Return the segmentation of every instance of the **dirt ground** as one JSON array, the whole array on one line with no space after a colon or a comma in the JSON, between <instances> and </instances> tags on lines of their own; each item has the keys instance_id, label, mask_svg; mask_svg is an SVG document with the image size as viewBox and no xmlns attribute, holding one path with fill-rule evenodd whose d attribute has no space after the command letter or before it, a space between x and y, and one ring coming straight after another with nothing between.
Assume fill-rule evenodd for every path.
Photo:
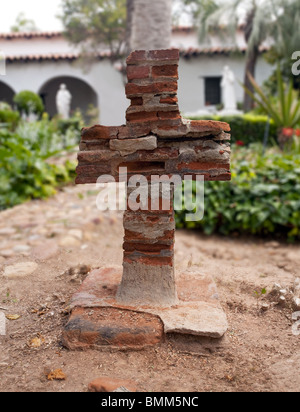
<instances>
[{"instance_id":1,"label":"dirt ground","mask_svg":"<svg viewBox=\"0 0 300 412\"><path fill-rule=\"evenodd\" d=\"M101 376L134 380L141 392L266 391L300 391L300 337L292 333L292 309L271 304L269 293L277 282L284 288L290 288L300 273L300 246L253 239L237 239L214 237L205 237L193 232L178 231L176 239L176 268L180 270L192 265L199 267L199 273L211 273L218 286L221 303L228 317L229 329L224 340L215 344L194 338L171 335L161 345L140 351L118 352L70 352L61 346L62 329L68 318L68 301L83 280L86 270L77 271L72 269L84 265L94 268L115 264L122 265L122 216L115 214L100 213L95 206L96 191L89 187L68 187L49 200L32 202L0 213L0 310L7 315L19 315L17 320L7 320L7 336L0 336L0 392L86 392L89 382ZM60 368L66 375L65 381L48 381L47 373ZM267 288L267 295L257 298L255 292ZM260 308L264 301L271 305L264 313Z\"/></svg>"}]
</instances>

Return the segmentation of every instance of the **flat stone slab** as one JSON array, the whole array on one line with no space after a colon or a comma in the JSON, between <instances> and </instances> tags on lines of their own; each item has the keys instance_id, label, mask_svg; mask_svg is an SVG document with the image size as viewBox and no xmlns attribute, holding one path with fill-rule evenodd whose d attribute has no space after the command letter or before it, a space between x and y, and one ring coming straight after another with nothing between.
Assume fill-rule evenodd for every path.
<instances>
[{"instance_id":1,"label":"flat stone slab","mask_svg":"<svg viewBox=\"0 0 300 412\"><path fill-rule=\"evenodd\" d=\"M192 335L219 339L223 337L228 328L226 315L221 306L219 300L216 285L211 277L199 274L198 269L192 269L178 275L176 279L178 298L177 304L171 307L150 306L124 306L116 301L116 294L121 281L123 271L121 267L110 267L92 271L83 283L78 292L73 297L70 304L72 311L70 319L64 330L63 339L65 346L71 349L80 349L100 347L111 345L119 348L136 346L140 347L156 344L163 339L164 334L171 333L188 334ZM92 342L88 340L93 335ZM130 319L135 319L131 323Z\"/></svg>"},{"instance_id":2,"label":"flat stone slab","mask_svg":"<svg viewBox=\"0 0 300 412\"><path fill-rule=\"evenodd\" d=\"M23 262L25 263L20 263L10 266L5 267L4 272L4 276L11 279L17 279L25 277L30 275L37 270L38 266L38 264L34 262Z\"/></svg>"}]
</instances>

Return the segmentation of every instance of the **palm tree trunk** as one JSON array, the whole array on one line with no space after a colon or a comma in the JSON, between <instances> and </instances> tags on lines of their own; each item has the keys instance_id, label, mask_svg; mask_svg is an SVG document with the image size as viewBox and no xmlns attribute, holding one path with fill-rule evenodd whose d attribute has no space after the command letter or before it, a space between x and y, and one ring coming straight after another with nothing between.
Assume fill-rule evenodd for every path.
<instances>
[{"instance_id":1,"label":"palm tree trunk","mask_svg":"<svg viewBox=\"0 0 300 412\"><path fill-rule=\"evenodd\" d=\"M126 0L127 10L127 15L126 34L126 56L128 56L131 52L132 51L131 47L131 43L132 25L132 21L134 9L134 0Z\"/></svg>"},{"instance_id":2,"label":"palm tree trunk","mask_svg":"<svg viewBox=\"0 0 300 412\"><path fill-rule=\"evenodd\" d=\"M131 50L144 50L165 49L170 48L171 44L172 24L172 0L134 0L134 7L132 15L131 46Z\"/></svg>"},{"instance_id":3,"label":"palm tree trunk","mask_svg":"<svg viewBox=\"0 0 300 412\"><path fill-rule=\"evenodd\" d=\"M245 87L253 93L254 93L254 89L252 84L249 79L248 74L249 72L255 79L255 71L258 58L259 54L259 50L255 48L252 52L247 55L245 74L245 79L244 81ZM244 112L248 112L252 110L254 106L254 102L247 92L246 91L244 95L244 99L243 108Z\"/></svg>"}]
</instances>

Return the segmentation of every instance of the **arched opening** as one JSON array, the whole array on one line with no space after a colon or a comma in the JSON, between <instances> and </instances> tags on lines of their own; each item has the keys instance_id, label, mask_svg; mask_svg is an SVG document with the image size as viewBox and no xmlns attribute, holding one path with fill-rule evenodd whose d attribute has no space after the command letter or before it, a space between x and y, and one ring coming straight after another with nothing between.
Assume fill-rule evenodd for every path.
<instances>
[{"instance_id":1,"label":"arched opening","mask_svg":"<svg viewBox=\"0 0 300 412\"><path fill-rule=\"evenodd\" d=\"M54 78L45 83L40 90L39 93L44 103L46 111L51 117L55 116L57 113L56 100L56 96L61 84L65 84L70 92L72 96L71 110L71 114L79 108L85 119L88 120L87 111L91 105L98 108L98 97L96 93L89 84L80 79L74 77L66 76L62 76L60 77Z\"/></svg>"},{"instance_id":2,"label":"arched opening","mask_svg":"<svg viewBox=\"0 0 300 412\"><path fill-rule=\"evenodd\" d=\"M11 105L13 105L13 100L15 93L13 89L4 83L0 81L0 102L5 102Z\"/></svg>"}]
</instances>

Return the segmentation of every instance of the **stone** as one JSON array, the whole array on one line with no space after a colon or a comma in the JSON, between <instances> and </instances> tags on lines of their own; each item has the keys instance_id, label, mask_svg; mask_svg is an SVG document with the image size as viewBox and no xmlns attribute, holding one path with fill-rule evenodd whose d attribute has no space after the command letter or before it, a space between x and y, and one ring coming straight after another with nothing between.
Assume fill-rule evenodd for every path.
<instances>
[{"instance_id":1,"label":"stone","mask_svg":"<svg viewBox=\"0 0 300 412\"><path fill-rule=\"evenodd\" d=\"M270 308L270 305L266 303L263 303L261 306L261 308L263 312L267 312Z\"/></svg>"},{"instance_id":2,"label":"stone","mask_svg":"<svg viewBox=\"0 0 300 412\"><path fill-rule=\"evenodd\" d=\"M282 286L280 284L276 283L275 283L273 287L273 290L279 293L279 292L282 288Z\"/></svg>"},{"instance_id":3,"label":"stone","mask_svg":"<svg viewBox=\"0 0 300 412\"><path fill-rule=\"evenodd\" d=\"M0 336L5 336L6 334L6 318L4 313L2 312L0 312Z\"/></svg>"},{"instance_id":4,"label":"stone","mask_svg":"<svg viewBox=\"0 0 300 412\"><path fill-rule=\"evenodd\" d=\"M59 250L57 242L53 240L47 240L41 245L37 246L32 249L31 255L34 259L38 260L43 261L47 260L53 257L57 254Z\"/></svg>"},{"instance_id":5,"label":"stone","mask_svg":"<svg viewBox=\"0 0 300 412\"><path fill-rule=\"evenodd\" d=\"M128 392L137 392L137 388L135 383L131 381L116 379L114 379L106 377L101 377L91 382L88 386L88 391L91 392L101 393L102 392L116 392L121 388L125 388L127 393Z\"/></svg>"},{"instance_id":6,"label":"stone","mask_svg":"<svg viewBox=\"0 0 300 412\"><path fill-rule=\"evenodd\" d=\"M7 228L1 228L0 231L0 236L11 236L15 234L16 233L16 229L9 227L5 227Z\"/></svg>"},{"instance_id":7,"label":"stone","mask_svg":"<svg viewBox=\"0 0 300 412\"><path fill-rule=\"evenodd\" d=\"M36 271L38 267L38 264L34 262L22 262L24 263L20 263L13 265L5 267L4 272L4 276L11 279L17 279L29 276L30 275Z\"/></svg>"},{"instance_id":8,"label":"stone","mask_svg":"<svg viewBox=\"0 0 300 412\"><path fill-rule=\"evenodd\" d=\"M296 278L294 282L294 292L300 299L300 278Z\"/></svg>"},{"instance_id":9,"label":"stone","mask_svg":"<svg viewBox=\"0 0 300 412\"><path fill-rule=\"evenodd\" d=\"M68 247L79 247L81 243L80 242L78 239L72 236L64 236L59 242L59 246L67 248Z\"/></svg>"},{"instance_id":10,"label":"stone","mask_svg":"<svg viewBox=\"0 0 300 412\"><path fill-rule=\"evenodd\" d=\"M110 149L113 150L117 151L122 155L120 156L125 156L136 152L142 150L155 150L157 147L157 138L153 136L147 136L149 137L145 137L137 139L115 140L110 141Z\"/></svg>"},{"instance_id":11,"label":"stone","mask_svg":"<svg viewBox=\"0 0 300 412\"><path fill-rule=\"evenodd\" d=\"M280 247L280 243L275 241L270 242L266 243L266 247L270 248L277 249Z\"/></svg>"},{"instance_id":12,"label":"stone","mask_svg":"<svg viewBox=\"0 0 300 412\"><path fill-rule=\"evenodd\" d=\"M119 393L127 393L132 392L126 388L124 386L122 387L121 387L117 389L114 391L112 392Z\"/></svg>"},{"instance_id":13,"label":"stone","mask_svg":"<svg viewBox=\"0 0 300 412\"><path fill-rule=\"evenodd\" d=\"M14 254L14 250L8 249L9 250L4 250L0 251L0 255L5 258L8 258L14 256L15 252Z\"/></svg>"},{"instance_id":14,"label":"stone","mask_svg":"<svg viewBox=\"0 0 300 412\"><path fill-rule=\"evenodd\" d=\"M293 300L292 305L293 303L293 310L298 311L300 311L300 298L296 297L294 297Z\"/></svg>"},{"instance_id":15,"label":"stone","mask_svg":"<svg viewBox=\"0 0 300 412\"><path fill-rule=\"evenodd\" d=\"M73 229L69 231L68 230L68 235L73 237L79 240L82 240L83 238L83 234L81 230L77 229Z\"/></svg>"},{"instance_id":16,"label":"stone","mask_svg":"<svg viewBox=\"0 0 300 412\"><path fill-rule=\"evenodd\" d=\"M17 253L21 254L26 253L30 251L31 247L27 245L18 245L13 248L13 249L15 253Z\"/></svg>"},{"instance_id":17,"label":"stone","mask_svg":"<svg viewBox=\"0 0 300 412\"><path fill-rule=\"evenodd\" d=\"M283 307L285 307L287 302L286 298L284 297L286 296L280 296L279 299L278 304Z\"/></svg>"}]
</instances>

